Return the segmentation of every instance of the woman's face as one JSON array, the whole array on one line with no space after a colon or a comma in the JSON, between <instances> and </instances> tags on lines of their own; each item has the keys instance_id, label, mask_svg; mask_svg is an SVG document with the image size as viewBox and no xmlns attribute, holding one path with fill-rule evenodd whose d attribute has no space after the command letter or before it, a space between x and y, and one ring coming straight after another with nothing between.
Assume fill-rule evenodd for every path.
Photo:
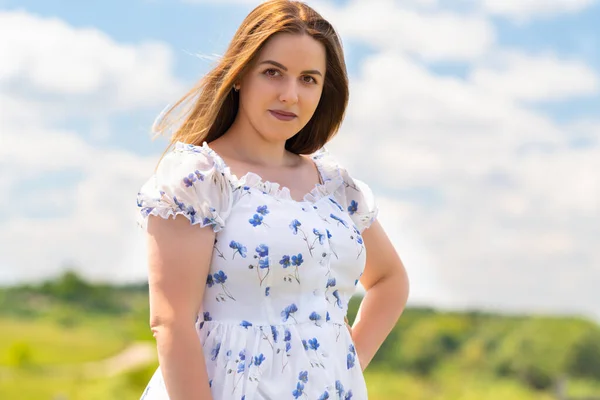
<instances>
[{"instance_id":1,"label":"woman's face","mask_svg":"<svg viewBox=\"0 0 600 400\"><path fill-rule=\"evenodd\" d=\"M250 123L254 130L266 140L272 142L283 142L292 137L304 127L314 114L321 96L326 70L326 56L325 47L319 42L307 35L280 33L271 37L259 54L255 62L240 83L240 105L238 117Z\"/></svg>"}]
</instances>

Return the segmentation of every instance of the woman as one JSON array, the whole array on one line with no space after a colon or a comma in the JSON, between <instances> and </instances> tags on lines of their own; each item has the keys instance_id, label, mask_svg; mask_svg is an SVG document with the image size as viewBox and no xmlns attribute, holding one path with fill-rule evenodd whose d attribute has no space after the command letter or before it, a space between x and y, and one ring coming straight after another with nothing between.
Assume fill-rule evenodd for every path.
<instances>
[{"instance_id":1,"label":"woman","mask_svg":"<svg viewBox=\"0 0 600 400\"><path fill-rule=\"evenodd\" d=\"M146 400L233 399L368 399L363 372L400 316L409 294L405 268L376 218L377 210L368 186L352 178L323 147L340 127L348 100L348 84L341 43L332 26L305 3L277 0L261 4L244 20L219 64L157 123L158 130L164 132L177 123L171 142L174 148L164 154L154 175L141 189L137 199L148 231L151 328L157 343L160 366L141 397ZM359 280L367 291L353 327L345 323L347 305ZM182 121L173 121L172 114L183 105L190 104Z\"/></svg>"}]
</instances>

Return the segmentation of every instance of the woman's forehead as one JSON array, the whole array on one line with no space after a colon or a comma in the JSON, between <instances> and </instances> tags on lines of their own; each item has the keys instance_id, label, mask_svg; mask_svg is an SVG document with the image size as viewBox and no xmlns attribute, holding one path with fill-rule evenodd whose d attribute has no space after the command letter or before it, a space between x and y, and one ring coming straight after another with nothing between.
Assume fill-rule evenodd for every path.
<instances>
[{"instance_id":1,"label":"woman's forehead","mask_svg":"<svg viewBox=\"0 0 600 400\"><path fill-rule=\"evenodd\" d=\"M324 73L326 64L326 53L324 45L315 39L308 35L302 34L293 34L282 33L272 36L264 46L257 59L257 65L266 61L274 61L284 66L291 71L318 70Z\"/></svg>"}]
</instances>

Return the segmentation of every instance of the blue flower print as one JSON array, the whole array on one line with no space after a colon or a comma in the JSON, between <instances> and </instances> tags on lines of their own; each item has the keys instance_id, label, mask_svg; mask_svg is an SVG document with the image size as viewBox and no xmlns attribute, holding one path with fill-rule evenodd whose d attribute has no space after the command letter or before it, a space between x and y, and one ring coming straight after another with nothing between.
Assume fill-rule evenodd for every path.
<instances>
[{"instance_id":1,"label":"blue flower print","mask_svg":"<svg viewBox=\"0 0 600 400\"><path fill-rule=\"evenodd\" d=\"M289 225L292 230L294 235L297 235L299 229L298 229L301 224L297 219L294 219Z\"/></svg>"},{"instance_id":2,"label":"blue flower print","mask_svg":"<svg viewBox=\"0 0 600 400\"><path fill-rule=\"evenodd\" d=\"M288 255L284 255L280 261L278 262L284 267L282 268L286 268L290 266L291 264L290 256Z\"/></svg>"},{"instance_id":3,"label":"blue flower print","mask_svg":"<svg viewBox=\"0 0 600 400\"><path fill-rule=\"evenodd\" d=\"M265 290L265 296L269 296L270 294L270 287L266 287Z\"/></svg>"},{"instance_id":4,"label":"blue flower print","mask_svg":"<svg viewBox=\"0 0 600 400\"><path fill-rule=\"evenodd\" d=\"M315 241L318 240L319 244L323 245L324 243L325 238L325 234L321 233L318 229L314 228L313 231L313 233L316 237ZM314 246L314 241L313 244Z\"/></svg>"},{"instance_id":5,"label":"blue flower print","mask_svg":"<svg viewBox=\"0 0 600 400\"><path fill-rule=\"evenodd\" d=\"M341 211L343 211L343 208L337 201L330 197L329 200Z\"/></svg>"},{"instance_id":6,"label":"blue flower print","mask_svg":"<svg viewBox=\"0 0 600 400\"><path fill-rule=\"evenodd\" d=\"M254 357L254 365L259 366L260 366L265 359L264 355L262 353L257 356Z\"/></svg>"},{"instance_id":7,"label":"blue flower print","mask_svg":"<svg viewBox=\"0 0 600 400\"><path fill-rule=\"evenodd\" d=\"M144 207L140 209L143 216L144 217L148 217L154 209L154 207ZM142 204L138 203L138 207L141 207L141 205Z\"/></svg>"},{"instance_id":8,"label":"blue flower print","mask_svg":"<svg viewBox=\"0 0 600 400\"><path fill-rule=\"evenodd\" d=\"M339 258L336 252L335 251L333 243L331 241L332 236L331 232L327 229L326 230L327 238L329 245L329 247L334 255L339 259Z\"/></svg>"},{"instance_id":9,"label":"blue flower print","mask_svg":"<svg viewBox=\"0 0 600 400\"><path fill-rule=\"evenodd\" d=\"M225 284L227 279L227 275L221 270L217 271L219 272L213 274L213 278L214 284L220 284L226 296L235 301L236 300L230 293L227 288ZM224 301L226 300L222 293L219 293L216 298L217 298L217 301ZM209 287L213 286L209 283Z\"/></svg>"},{"instance_id":10,"label":"blue flower print","mask_svg":"<svg viewBox=\"0 0 600 400\"><path fill-rule=\"evenodd\" d=\"M283 317L283 322L287 322L290 317L297 323L297 322L292 314L298 311L298 309L296 305L292 303L292 304L288 306L281 312L281 316Z\"/></svg>"},{"instance_id":11,"label":"blue flower print","mask_svg":"<svg viewBox=\"0 0 600 400\"><path fill-rule=\"evenodd\" d=\"M342 398L342 395L343 397L345 391L344 388L344 387L340 380L336 380L335 387L339 397Z\"/></svg>"},{"instance_id":12,"label":"blue flower print","mask_svg":"<svg viewBox=\"0 0 600 400\"><path fill-rule=\"evenodd\" d=\"M183 180L185 187L191 187L196 180L196 178L194 174L192 173L191 172L188 176L183 178Z\"/></svg>"},{"instance_id":13,"label":"blue flower print","mask_svg":"<svg viewBox=\"0 0 600 400\"><path fill-rule=\"evenodd\" d=\"M313 311L308 318L312 321L318 326L320 326L319 321L321 320L321 316L317 313Z\"/></svg>"},{"instance_id":14,"label":"blue flower print","mask_svg":"<svg viewBox=\"0 0 600 400\"><path fill-rule=\"evenodd\" d=\"M347 392L345 397L344 400L351 400L353 396L352 390L348 390L348 392Z\"/></svg>"},{"instance_id":15,"label":"blue flower print","mask_svg":"<svg viewBox=\"0 0 600 400\"><path fill-rule=\"evenodd\" d=\"M251 195L250 188L251 187L246 185L241 187L236 187L233 192L240 191L243 193L239 196L239 200L240 199L247 195L249 196Z\"/></svg>"},{"instance_id":16,"label":"blue flower print","mask_svg":"<svg viewBox=\"0 0 600 400\"><path fill-rule=\"evenodd\" d=\"M303 344L306 351L312 350L314 351L317 358L316 362L312 361L310 362L312 367L320 367L324 368L325 367L323 363L320 358L318 351L317 351L321 345L320 344L317 338L313 338L308 340L308 342L304 341L303 339Z\"/></svg>"},{"instance_id":17,"label":"blue flower print","mask_svg":"<svg viewBox=\"0 0 600 400\"><path fill-rule=\"evenodd\" d=\"M288 364L288 360L286 359L291 356L290 352L291 348L291 332L286 327L284 330L285 354L285 362L283 363L282 372L282 374L286 367Z\"/></svg>"},{"instance_id":18,"label":"blue flower print","mask_svg":"<svg viewBox=\"0 0 600 400\"><path fill-rule=\"evenodd\" d=\"M327 400L331 397L329 397L329 394L326 390L319 398L318 400Z\"/></svg>"},{"instance_id":19,"label":"blue flower print","mask_svg":"<svg viewBox=\"0 0 600 400\"><path fill-rule=\"evenodd\" d=\"M205 176L200 171L196 170L195 169L194 173L190 173L188 176L183 178L184 185L187 187L191 187L197 180L202 181L204 181Z\"/></svg>"},{"instance_id":20,"label":"blue flower print","mask_svg":"<svg viewBox=\"0 0 600 400\"><path fill-rule=\"evenodd\" d=\"M245 370L245 362L240 362L238 365L237 371L238 375L239 373L243 373Z\"/></svg>"},{"instance_id":21,"label":"blue flower print","mask_svg":"<svg viewBox=\"0 0 600 400\"><path fill-rule=\"evenodd\" d=\"M207 285L209 288L213 286L214 284L213 276L210 273L207 277Z\"/></svg>"},{"instance_id":22,"label":"blue flower print","mask_svg":"<svg viewBox=\"0 0 600 400\"><path fill-rule=\"evenodd\" d=\"M263 215L257 213L256 215L255 213L251 219L249 219L249 223L255 227L260 226L258 225L263 225L267 227L269 226L267 224L263 222Z\"/></svg>"},{"instance_id":23,"label":"blue flower print","mask_svg":"<svg viewBox=\"0 0 600 400\"><path fill-rule=\"evenodd\" d=\"M355 356L352 354L348 353L347 356L347 369L351 369L355 364Z\"/></svg>"},{"instance_id":24,"label":"blue flower print","mask_svg":"<svg viewBox=\"0 0 600 400\"><path fill-rule=\"evenodd\" d=\"M359 248L359 253L358 251L357 259L359 258L361 254L364 249L363 240L359 230L355 226L353 227L354 233L350 238L354 240L358 244Z\"/></svg>"},{"instance_id":25,"label":"blue flower print","mask_svg":"<svg viewBox=\"0 0 600 400\"><path fill-rule=\"evenodd\" d=\"M325 290L325 294L327 297L330 289L331 288L335 287L337 283L335 278L328 278L328 279Z\"/></svg>"},{"instance_id":26,"label":"blue flower print","mask_svg":"<svg viewBox=\"0 0 600 400\"><path fill-rule=\"evenodd\" d=\"M197 222L196 215L196 211L191 205L186 208L186 212L187 214L190 218L191 223L193 224Z\"/></svg>"},{"instance_id":27,"label":"blue flower print","mask_svg":"<svg viewBox=\"0 0 600 400\"><path fill-rule=\"evenodd\" d=\"M350 369L355 366L356 356L356 352L354 347L353 344L350 344L349 347L349 352L347 355L347 369Z\"/></svg>"},{"instance_id":28,"label":"blue flower print","mask_svg":"<svg viewBox=\"0 0 600 400\"><path fill-rule=\"evenodd\" d=\"M203 320L206 321L212 321L212 317L211 317L209 312L203 312Z\"/></svg>"},{"instance_id":29,"label":"blue flower print","mask_svg":"<svg viewBox=\"0 0 600 400\"><path fill-rule=\"evenodd\" d=\"M268 256L269 252L269 250L268 246L264 244L260 244L256 249L256 251L259 257L264 257Z\"/></svg>"},{"instance_id":30,"label":"blue flower print","mask_svg":"<svg viewBox=\"0 0 600 400\"><path fill-rule=\"evenodd\" d=\"M333 214L330 214L330 217L335 220L339 223L341 223L344 227L349 228L348 224L343 220L339 217Z\"/></svg>"},{"instance_id":31,"label":"blue flower print","mask_svg":"<svg viewBox=\"0 0 600 400\"><path fill-rule=\"evenodd\" d=\"M238 242L232 240L229 245L230 248L234 249L234 251L232 259L234 259L236 253L239 253L242 258L246 258L246 254L247 250L245 246Z\"/></svg>"},{"instance_id":32,"label":"blue flower print","mask_svg":"<svg viewBox=\"0 0 600 400\"><path fill-rule=\"evenodd\" d=\"M277 343L278 337L278 332L275 326L271 325L271 331L273 338L274 343Z\"/></svg>"},{"instance_id":33,"label":"blue flower print","mask_svg":"<svg viewBox=\"0 0 600 400\"><path fill-rule=\"evenodd\" d=\"M261 259L259 261L259 268L264 269L268 268L269 267L269 263L268 256L267 258Z\"/></svg>"},{"instance_id":34,"label":"blue flower print","mask_svg":"<svg viewBox=\"0 0 600 400\"><path fill-rule=\"evenodd\" d=\"M239 359L241 360L245 360L246 358L246 350L244 349L239 352Z\"/></svg>"},{"instance_id":35,"label":"blue flower print","mask_svg":"<svg viewBox=\"0 0 600 400\"><path fill-rule=\"evenodd\" d=\"M299 375L298 379L304 383L307 383L308 381L308 371L301 371L299 374Z\"/></svg>"},{"instance_id":36,"label":"blue flower print","mask_svg":"<svg viewBox=\"0 0 600 400\"><path fill-rule=\"evenodd\" d=\"M330 315L328 311L326 314L326 322L330 321Z\"/></svg>"},{"instance_id":37,"label":"blue flower print","mask_svg":"<svg viewBox=\"0 0 600 400\"><path fill-rule=\"evenodd\" d=\"M300 382L298 382L296 388L297 389L294 389L292 393L295 399L297 399L304 394L303 389L304 391L304 384Z\"/></svg>"},{"instance_id":38,"label":"blue flower print","mask_svg":"<svg viewBox=\"0 0 600 400\"><path fill-rule=\"evenodd\" d=\"M186 206L184 202L179 201L177 197L173 195L173 201L179 210L180 211L189 218L192 224L196 223L196 210L190 205L191 206Z\"/></svg>"},{"instance_id":39,"label":"blue flower print","mask_svg":"<svg viewBox=\"0 0 600 400\"><path fill-rule=\"evenodd\" d=\"M341 309L343 309L343 307L338 290L336 290L332 293L336 300L336 305Z\"/></svg>"},{"instance_id":40,"label":"blue flower print","mask_svg":"<svg viewBox=\"0 0 600 400\"><path fill-rule=\"evenodd\" d=\"M240 324L240 326L245 327L243 328L247 329L252 326L252 323L249 322L245 320L243 320Z\"/></svg>"},{"instance_id":41,"label":"blue flower print","mask_svg":"<svg viewBox=\"0 0 600 400\"><path fill-rule=\"evenodd\" d=\"M213 275L214 277L215 282L218 284L223 284L225 283L227 279L227 275L221 270L219 271Z\"/></svg>"},{"instance_id":42,"label":"blue flower print","mask_svg":"<svg viewBox=\"0 0 600 400\"><path fill-rule=\"evenodd\" d=\"M263 217L257 214L254 214L253 218L249 219L249 222L255 227L261 225L263 220Z\"/></svg>"},{"instance_id":43,"label":"blue flower print","mask_svg":"<svg viewBox=\"0 0 600 400\"><path fill-rule=\"evenodd\" d=\"M215 361L219 353L221 345L220 341L219 343L216 344L215 349L214 347L211 351L211 360L214 361Z\"/></svg>"},{"instance_id":44,"label":"blue flower print","mask_svg":"<svg viewBox=\"0 0 600 400\"><path fill-rule=\"evenodd\" d=\"M358 203L354 200L353 199L348 207L348 211L349 215L352 215L357 212L358 208Z\"/></svg>"},{"instance_id":45,"label":"blue flower print","mask_svg":"<svg viewBox=\"0 0 600 400\"><path fill-rule=\"evenodd\" d=\"M264 206L259 206L256 211L257 213L262 215L265 216L271 212L268 209L267 205L262 205Z\"/></svg>"},{"instance_id":46,"label":"blue flower print","mask_svg":"<svg viewBox=\"0 0 600 400\"><path fill-rule=\"evenodd\" d=\"M179 201L176 196L173 196L173 200L174 202L178 207L180 211L185 211L186 209L186 207L184 203Z\"/></svg>"},{"instance_id":47,"label":"blue flower print","mask_svg":"<svg viewBox=\"0 0 600 400\"><path fill-rule=\"evenodd\" d=\"M300 284L299 272L298 268L304 261L301 252L297 255L293 255L291 258L289 255L284 255L279 262L284 268L288 268L290 266L295 266L295 270L293 274L289 274L284 277L284 281L291 282L293 277Z\"/></svg>"},{"instance_id":48,"label":"blue flower print","mask_svg":"<svg viewBox=\"0 0 600 400\"><path fill-rule=\"evenodd\" d=\"M320 240L318 236L312 243L313 244L309 243L309 239L304 231L300 228L298 228L302 225L301 222L296 219L295 219L290 223L289 227L292 229L293 235L297 235L299 231L302 234L303 238L307 245L310 255L313 256L314 244L316 240ZM318 234L315 231L319 232L315 229L313 229L313 233Z\"/></svg>"},{"instance_id":49,"label":"blue flower print","mask_svg":"<svg viewBox=\"0 0 600 400\"><path fill-rule=\"evenodd\" d=\"M291 257L291 263L295 268L294 272L293 277L297 282L299 284L300 284L300 280L298 267L304 262L303 257L301 253L298 254ZM286 276L286 277L289 282L291 282L292 278L292 274L290 274Z\"/></svg>"},{"instance_id":50,"label":"blue flower print","mask_svg":"<svg viewBox=\"0 0 600 400\"><path fill-rule=\"evenodd\" d=\"M300 266L303 262L302 254L298 253L300 254L292 256L292 265L296 266Z\"/></svg>"},{"instance_id":51,"label":"blue flower print","mask_svg":"<svg viewBox=\"0 0 600 400\"><path fill-rule=\"evenodd\" d=\"M259 280L261 286L266 278L269 274L270 270L270 265L268 256L269 252L269 247L264 244L260 244L255 250L257 254L253 257L258 260L258 265L249 265L249 269L256 269ZM267 268L267 272L262 276L260 270L263 270Z\"/></svg>"},{"instance_id":52,"label":"blue flower print","mask_svg":"<svg viewBox=\"0 0 600 400\"><path fill-rule=\"evenodd\" d=\"M334 278L329 278L326 285L326 289L336 286L336 279Z\"/></svg>"}]
</instances>

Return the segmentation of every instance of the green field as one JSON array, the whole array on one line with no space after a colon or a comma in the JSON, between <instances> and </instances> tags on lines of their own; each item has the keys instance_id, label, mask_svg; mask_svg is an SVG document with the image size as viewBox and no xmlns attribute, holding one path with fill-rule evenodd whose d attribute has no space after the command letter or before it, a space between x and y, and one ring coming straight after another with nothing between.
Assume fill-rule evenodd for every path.
<instances>
[{"instance_id":1,"label":"green field","mask_svg":"<svg viewBox=\"0 0 600 400\"><path fill-rule=\"evenodd\" d=\"M366 378L371 400L555 400L555 385L559 379L567 379L569 396L600 396L600 327L595 323L575 317L529 316L511 316L472 312L455 313L424 309L407 309L367 370ZM127 287L94 286L71 274L43 285L0 289L0 399L21 400L51 400L138 399L156 367L155 347L148 325L147 289L143 285ZM106 360L125 351L134 351L127 365L120 359L115 363L124 368L116 369ZM350 305L349 316L352 321L360 303L360 298L354 298Z\"/></svg>"}]
</instances>

